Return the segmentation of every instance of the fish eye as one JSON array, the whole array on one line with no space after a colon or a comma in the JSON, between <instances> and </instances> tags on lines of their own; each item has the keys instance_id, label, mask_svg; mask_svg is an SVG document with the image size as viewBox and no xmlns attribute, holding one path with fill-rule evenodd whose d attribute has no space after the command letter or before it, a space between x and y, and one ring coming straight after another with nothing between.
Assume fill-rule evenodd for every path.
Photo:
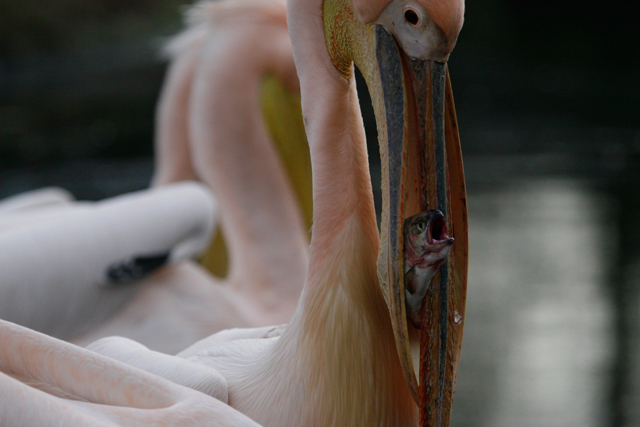
<instances>
[{"instance_id":1,"label":"fish eye","mask_svg":"<svg viewBox=\"0 0 640 427\"><path fill-rule=\"evenodd\" d=\"M425 230L427 225L425 221L423 219L419 219L415 224L416 231L419 233L423 233Z\"/></svg>"},{"instance_id":2,"label":"fish eye","mask_svg":"<svg viewBox=\"0 0 640 427\"><path fill-rule=\"evenodd\" d=\"M407 8L404 13L404 17L405 19L410 25L415 26L419 24L420 20L419 14L414 10L411 8Z\"/></svg>"}]
</instances>

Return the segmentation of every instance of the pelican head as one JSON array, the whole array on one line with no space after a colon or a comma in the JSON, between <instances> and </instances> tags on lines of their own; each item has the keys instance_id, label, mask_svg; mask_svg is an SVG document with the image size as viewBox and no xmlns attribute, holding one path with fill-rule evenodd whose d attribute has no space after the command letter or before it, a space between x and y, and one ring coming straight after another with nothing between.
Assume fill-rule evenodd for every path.
<instances>
[{"instance_id":1,"label":"pelican head","mask_svg":"<svg viewBox=\"0 0 640 427\"><path fill-rule=\"evenodd\" d=\"M382 189L383 199L380 248L378 260L378 276L390 313L398 351L406 382L415 400L422 409L422 425L448 425L462 336L462 324L466 286L467 239L465 190L456 121L447 68L447 61L463 24L464 0L324 0L323 18L327 49L333 64L346 80L351 78L354 63L361 70L369 89L376 118L382 166ZM443 264L421 303L422 308L420 385L417 380L410 353L403 271L403 226L405 218L437 208L446 218L446 225L455 242L448 261Z\"/></svg>"}]
</instances>

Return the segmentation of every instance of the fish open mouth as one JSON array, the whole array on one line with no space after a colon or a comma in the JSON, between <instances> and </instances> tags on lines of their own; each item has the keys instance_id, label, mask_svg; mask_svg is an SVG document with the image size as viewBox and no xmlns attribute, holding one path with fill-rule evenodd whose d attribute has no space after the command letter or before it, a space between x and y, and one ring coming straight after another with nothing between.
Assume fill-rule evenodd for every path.
<instances>
[{"instance_id":1,"label":"fish open mouth","mask_svg":"<svg viewBox=\"0 0 640 427\"><path fill-rule=\"evenodd\" d=\"M428 245L440 245L445 244L450 245L454 243L454 238L450 237L447 229L446 220L444 216L440 211L436 211L433 218L431 220L429 226L429 230L427 240Z\"/></svg>"}]
</instances>

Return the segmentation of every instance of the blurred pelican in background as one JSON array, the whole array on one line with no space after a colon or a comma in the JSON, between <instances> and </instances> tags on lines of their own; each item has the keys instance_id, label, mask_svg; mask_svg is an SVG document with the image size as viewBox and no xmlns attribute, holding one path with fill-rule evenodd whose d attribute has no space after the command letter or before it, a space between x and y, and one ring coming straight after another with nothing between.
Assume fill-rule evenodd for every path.
<instances>
[{"instance_id":1,"label":"blurred pelican in background","mask_svg":"<svg viewBox=\"0 0 640 427\"><path fill-rule=\"evenodd\" d=\"M172 59L157 109L155 186L160 189L164 183L189 179L200 179L212 189L219 204L222 231L229 254L228 272L224 279L216 279L194 262L185 262L165 269L135 296L121 313L96 332L83 337L81 343L85 344L103 336L120 335L133 339L154 349L175 353L196 341L222 329L286 323L295 309L306 273L308 239L307 226L296 198L309 201L310 185L309 155L304 138L280 143L295 153L289 157L298 187L291 187L283 161L270 137L268 124L275 120L263 118L265 79L274 78L285 87L279 91L296 92L298 85L286 23L285 2L276 0L228 0L197 2L187 13L189 28L168 43L167 50ZM144 320L145 327L130 331L130 324L140 324L141 313L150 313ZM167 315L174 307L178 307L177 320ZM288 122L301 124L301 116L294 116ZM216 259L214 251L208 258Z\"/></svg>"},{"instance_id":2,"label":"blurred pelican in background","mask_svg":"<svg viewBox=\"0 0 640 427\"><path fill-rule=\"evenodd\" d=\"M299 85L290 53L290 41L281 34L286 25L285 16L276 2L267 7L259 2L239 1L234 2L201 1L187 11L186 18L188 29L165 45L164 52L171 62L157 108L156 122L154 186L185 180L199 180L205 182L218 193L229 193L225 187L230 180L247 182L243 188L255 196L261 192L253 186L262 166L255 163L261 158L250 152L255 144L249 141L261 141L261 147L269 147L264 141L269 138L276 150L269 149L267 161L283 167L299 204L307 230L311 227L312 211L310 160L300 105ZM218 277L228 274L227 252L222 235L219 231L208 252L203 256L202 263ZM242 139L247 142L237 152L237 167L216 159L216 150L225 150L224 145ZM202 96L194 93L205 88L204 82L225 82L226 86L215 86L209 105L203 105ZM290 191L282 179L282 173L269 172L280 194ZM251 30L246 24L233 28L243 10L248 12L242 19L254 20L259 27ZM239 202L230 201L222 210L233 216ZM210 139L201 137L207 126L216 130ZM226 174L211 175L213 166L227 170ZM237 222L226 233L247 225ZM268 47L257 41L267 35ZM236 38L231 44L222 40ZM234 194L228 194L230 200L238 197ZM245 212L253 211L253 206L249 206ZM266 149L258 147L258 154ZM229 188L236 190L233 182Z\"/></svg>"}]
</instances>

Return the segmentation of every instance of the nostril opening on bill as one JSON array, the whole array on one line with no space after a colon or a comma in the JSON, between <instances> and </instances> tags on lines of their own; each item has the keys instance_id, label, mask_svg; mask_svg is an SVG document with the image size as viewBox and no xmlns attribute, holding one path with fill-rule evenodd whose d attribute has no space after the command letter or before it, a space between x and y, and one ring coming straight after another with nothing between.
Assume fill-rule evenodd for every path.
<instances>
[{"instance_id":1,"label":"nostril opening on bill","mask_svg":"<svg viewBox=\"0 0 640 427\"><path fill-rule=\"evenodd\" d=\"M410 24L414 26L418 24L419 22L419 17L416 11L412 10L413 9L409 9L405 11L404 16L406 21Z\"/></svg>"}]
</instances>

